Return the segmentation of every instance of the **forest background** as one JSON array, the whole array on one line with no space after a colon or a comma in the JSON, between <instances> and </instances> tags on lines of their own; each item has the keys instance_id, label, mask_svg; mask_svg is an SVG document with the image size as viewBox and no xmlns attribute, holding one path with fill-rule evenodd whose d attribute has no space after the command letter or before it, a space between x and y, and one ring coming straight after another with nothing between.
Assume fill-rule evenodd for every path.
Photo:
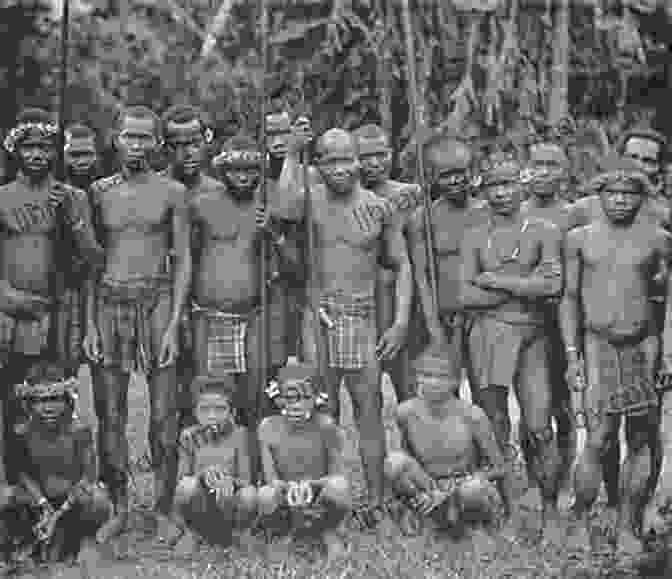
<instances>
[{"instance_id":1,"label":"forest background","mask_svg":"<svg viewBox=\"0 0 672 579\"><path fill-rule=\"evenodd\" d=\"M419 109L424 126L448 125L480 140L504 137L518 147L532 135L571 116L571 138L580 150L581 140L610 141L628 125L645 122L671 134L672 116L663 114L672 83L672 0L410 0L417 59ZM218 142L241 130L254 134L259 124L258 110L262 75L259 30L259 2L238 0L71 0L68 77L65 112L66 120L88 123L98 131L105 146L120 102L143 103L161 111L171 104L188 101L199 103L210 115ZM351 129L365 122L378 122L392 135L397 151L403 151L413 133L407 100L407 73L400 0L270 0L270 64L265 87L271 109L288 108L294 115L309 113L319 131L335 125ZM59 110L61 0L0 0L0 95L0 132L9 129L22 106L37 105ZM590 158L574 160L578 173L590 172ZM394 160L398 171L406 165L403 154Z\"/></svg>"}]
</instances>

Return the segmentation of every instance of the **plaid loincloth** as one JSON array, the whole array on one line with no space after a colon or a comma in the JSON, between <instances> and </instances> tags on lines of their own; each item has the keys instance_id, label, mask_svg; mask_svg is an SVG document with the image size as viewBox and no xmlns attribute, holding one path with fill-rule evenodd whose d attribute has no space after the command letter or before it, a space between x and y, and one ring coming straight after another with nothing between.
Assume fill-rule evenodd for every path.
<instances>
[{"instance_id":1,"label":"plaid loincloth","mask_svg":"<svg viewBox=\"0 0 672 579\"><path fill-rule=\"evenodd\" d=\"M97 290L97 318L102 350L102 365L107 366L119 366L123 372L136 372L149 373L154 369L157 353L153 351L153 332L152 315L161 298L172 294L170 280L163 278L141 278L121 283L103 279Z\"/></svg>"},{"instance_id":2,"label":"plaid loincloth","mask_svg":"<svg viewBox=\"0 0 672 579\"><path fill-rule=\"evenodd\" d=\"M209 375L214 376L243 373L247 373L247 359L246 354L247 332L249 320L249 315L225 312L210 308L204 308L193 303L192 310L194 318L206 317L207 326L207 371Z\"/></svg>"},{"instance_id":3,"label":"plaid loincloth","mask_svg":"<svg viewBox=\"0 0 672 579\"><path fill-rule=\"evenodd\" d=\"M533 325L513 324L499 320L487 315L473 316L468 338L470 359L477 371L477 386L482 389L495 385L507 387L514 386L521 356L524 351L538 339L544 339L538 327Z\"/></svg>"},{"instance_id":4,"label":"plaid loincloth","mask_svg":"<svg viewBox=\"0 0 672 579\"><path fill-rule=\"evenodd\" d=\"M59 358L65 361L69 364L78 364L82 359L82 346L85 330L83 321L82 294L80 290L67 288L59 298L57 318L57 342L56 346Z\"/></svg>"},{"instance_id":5,"label":"plaid loincloth","mask_svg":"<svg viewBox=\"0 0 672 579\"><path fill-rule=\"evenodd\" d=\"M635 415L645 413L651 408L658 405L658 398L654 381L643 345L641 341L637 343L614 344L604 339L597 338L593 343L597 349L596 358L599 364L599 383L602 388L606 387L608 393L606 397L604 410L608 414L618 414Z\"/></svg>"},{"instance_id":6,"label":"plaid loincloth","mask_svg":"<svg viewBox=\"0 0 672 579\"><path fill-rule=\"evenodd\" d=\"M355 296L346 296L342 294L333 294L323 295L320 300L320 305L334 323L334 327L327 329L328 357L330 367L348 370L359 370L371 364L375 359L376 335L375 304L375 293L368 293Z\"/></svg>"},{"instance_id":7,"label":"plaid loincloth","mask_svg":"<svg viewBox=\"0 0 672 579\"><path fill-rule=\"evenodd\" d=\"M51 322L51 315L46 315L41 321L18 320L0 311L0 366L6 366L11 355L17 353L28 355L41 355L48 347Z\"/></svg>"}]
</instances>

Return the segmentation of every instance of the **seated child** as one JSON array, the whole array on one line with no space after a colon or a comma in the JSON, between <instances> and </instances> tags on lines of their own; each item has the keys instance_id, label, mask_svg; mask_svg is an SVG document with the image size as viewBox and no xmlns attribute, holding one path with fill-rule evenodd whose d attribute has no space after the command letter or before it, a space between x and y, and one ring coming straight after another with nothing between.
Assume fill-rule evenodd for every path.
<instances>
[{"instance_id":1,"label":"seated child","mask_svg":"<svg viewBox=\"0 0 672 579\"><path fill-rule=\"evenodd\" d=\"M73 416L77 378L65 380L66 370L55 363L40 362L30 369L25 383L16 387L17 398L23 401L28 419L17 434L15 446L11 451L10 462L18 480L18 485L4 488L2 505L13 513L17 528L13 528L10 521L8 530L18 544L22 542L34 548L34 554L50 561L75 558L84 547L95 549L96 534L111 515L110 497L103 485L96 482L96 459L91 428L80 423ZM19 526L28 519L33 524Z\"/></svg>"},{"instance_id":2,"label":"seated child","mask_svg":"<svg viewBox=\"0 0 672 579\"><path fill-rule=\"evenodd\" d=\"M427 352L417 359L418 396L398 405L396 419L400 431L403 450L389 453L385 463L385 473L396 495L416 513L418 524L428 518L441 528L461 533L466 523L485 527L492 521L497 500L497 490L490 481L502 470L503 460L489 420L481 408L455 397L460 384L449 377L450 363L446 360ZM481 468L485 465L495 468Z\"/></svg>"},{"instance_id":3,"label":"seated child","mask_svg":"<svg viewBox=\"0 0 672 579\"><path fill-rule=\"evenodd\" d=\"M313 536L316 532L326 546L329 559L341 555L345 549L338 530L352 507L351 492L343 461L343 442L340 430L330 417L316 410L316 406L325 402L326 396L317 391L315 384L316 368L306 364L291 364L279 370L277 382L272 382L267 393L281 410L280 414L263 419L258 431L265 485L259 491L259 509L267 527L300 533L307 530Z\"/></svg>"},{"instance_id":4,"label":"seated child","mask_svg":"<svg viewBox=\"0 0 672 579\"><path fill-rule=\"evenodd\" d=\"M187 555L198 550L201 540L224 545L230 544L233 530L248 530L256 514L257 492L251 484L251 468L247 429L235 424L233 416L232 398L236 385L234 376L224 376L216 378L199 376L191 383L195 398L195 415L198 423L181 431L179 450L179 470L172 519L183 533L175 549L181 554Z\"/></svg>"}]
</instances>

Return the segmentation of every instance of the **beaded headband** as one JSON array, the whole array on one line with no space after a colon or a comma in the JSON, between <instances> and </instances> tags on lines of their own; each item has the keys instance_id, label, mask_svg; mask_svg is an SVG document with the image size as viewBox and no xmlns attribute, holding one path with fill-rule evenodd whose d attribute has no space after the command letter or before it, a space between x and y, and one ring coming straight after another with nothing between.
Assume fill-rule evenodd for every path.
<instances>
[{"instance_id":1,"label":"beaded headband","mask_svg":"<svg viewBox=\"0 0 672 579\"><path fill-rule=\"evenodd\" d=\"M5 138L3 144L4 148L10 153L14 153L19 143L25 139L31 133L36 132L40 138L45 138L51 140L55 140L58 135L58 128L54 123L32 122L23 122L11 129Z\"/></svg>"},{"instance_id":2,"label":"beaded headband","mask_svg":"<svg viewBox=\"0 0 672 579\"><path fill-rule=\"evenodd\" d=\"M38 400L59 397L68 397L74 401L77 399L77 389L78 383L77 379L73 377L66 380L34 384L30 384L25 381L21 384L17 384L15 387L17 397L27 400Z\"/></svg>"},{"instance_id":3,"label":"beaded headband","mask_svg":"<svg viewBox=\"0 0 672 579\"><path fill-rule=\"evenodd\" d=\"M242 168L249 167L260 167L262 160L262 156L260 152L254 151L224 150L212 160L215 168L224 167L238 167Z\"/></svg>"},{"instance_id":4,"label":"beaded headband","mask_svg":"<svg viewBox=\"0 0 672 579\"><path fill-rule=\"evenodd\" d=\"M296 380L279 382L275 380L272 380L265 392L269 398L280 405L284 405L283 400L293 393L302 394L312 394L317 407L326 405L328 401L328 395L324 392L316 392L312 378L307 378L303 380Z\"/></svg>"}]
</instances>

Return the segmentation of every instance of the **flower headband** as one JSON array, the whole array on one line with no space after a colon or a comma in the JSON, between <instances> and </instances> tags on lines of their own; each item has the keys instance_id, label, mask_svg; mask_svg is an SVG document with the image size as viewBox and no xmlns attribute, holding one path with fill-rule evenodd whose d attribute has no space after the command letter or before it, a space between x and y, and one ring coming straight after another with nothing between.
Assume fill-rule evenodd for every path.
<instances>
[{"instance_id":1,"label":"flower headband","mask_svg":"<svg viewBox=\"0 0 672 579\"><path fill-rule=\"evenodd\" d=\"M282 387L278 381L274 380L270 381L268 387L265 391L268 397L272 400L281 399L285 397L290 389L305 393L305 392L309 390L313 391L316 406L325 406L328 401L328 395L324 392L315 393L313 389L313 383L312 379L308 378L298 383L293 381L291 388L287 388L283 383Z\"/></svg>"},{"instance_id":2,"label":"flower headband","mask_svg":"<svg viewBox=\"0 0 672 579\"><path fill-rule=\"evenodd\" d=\"M257 167L261 165L262 159L262 154L256 151L224 150L212 160L215 167Z\"/></svg>"},{"instance_id":3,"label":"flower headband","mask_svg":"<svg viewBox=\"0 0 672 579\"><path fill-rule=\"evenodd\" d=\"M32 122L24 122L11 129L5 138L3 144L4 148L10 153L14 153L20 141L24 140L30 133L37 132L39 137L54 140L58 135L58 128L54 123Z\"/></svg>"}]
</instances>

